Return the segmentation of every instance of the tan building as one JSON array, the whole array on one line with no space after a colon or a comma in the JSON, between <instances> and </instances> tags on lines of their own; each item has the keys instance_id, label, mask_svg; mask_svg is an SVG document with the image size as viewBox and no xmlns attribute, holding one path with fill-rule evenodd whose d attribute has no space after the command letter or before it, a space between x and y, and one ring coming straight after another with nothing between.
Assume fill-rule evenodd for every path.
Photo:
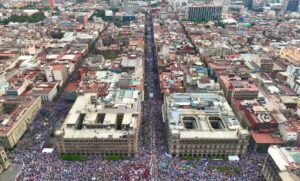
<instances>
[{"instance_id":1,"label":"tan building","mask_svg":"<svg viewBox=\"0 0 300 181\"><path fill-rule=\"evenodd\" d=\"M168 147L169 153L175 156L202 156L204 157L214 155L244 155L247 149L249 136L249 132L241 127L225 98L217 94L209 93L176 93L165 96L165 103L163 106L163 119L167 125Z\"/></svg>"},{"instance_id":2,"label":"tan building","mask_svg":"<svg viewBox=\"0 0 300 181\"><path fill-rule=\"evenodd\" d=\"M284 48L280 50L280 57L283 58L287 59L290 62L294 65L299 65L300 63L300 48L294 47L287 47L289 48Z\"/></svg>"},{"instance_id":3,"label":"tan building","mask_svg":"<svg viewBox=\"0 0 300 181\"><path fill-rule=\"evenodd\" d=\"M118 89L116 90L110 91L106 97L97 97L95 93L89 93L79 96L70 111L62 127L55 132L57 147L59 153L78 154L91 155L89 154L100 155L116 154L126 156L132 156L136 154L138 141L138 131L140 122L141 106L140 100L141 98L140 91L135 91Z\"/></svg>"},{"instance_id":4,"label":"tan building","mask_svg":"<svg viewBox=\"0 0 300 181\"><path fill-rule=\"evenodd\" d=\"M262 171L262 173L266 181L299 181L300 179L300 153L299 148L289 147L279 147L274 145L269 147L268 151L268 155L265 161Z\"/></svg>"},{"instance_id":5,"label":"tan building","mask_svg":"<svg viewBox=\"0 0 300 181\"><path fill-rule=\"evenodd\" d=\"M11 98L6 100L2 100L0 104L0 145L7 149L11 149L15 146L26 131L28 127L32 121L34 117L41 107L42 106L42 102L40 97L29 96L27 97Z\"/></svg>"},{"instance_id":6,"label":"tan building","mask_svg":"<svg viewBox=\"0 0 300 181\"><path fill-rule=\"evenodd\" d=\"M7 169L10 165L10 163L9 159L8 159L5 151L3 147L0 147L0 173Z\"/></svg>"}]
</instances>

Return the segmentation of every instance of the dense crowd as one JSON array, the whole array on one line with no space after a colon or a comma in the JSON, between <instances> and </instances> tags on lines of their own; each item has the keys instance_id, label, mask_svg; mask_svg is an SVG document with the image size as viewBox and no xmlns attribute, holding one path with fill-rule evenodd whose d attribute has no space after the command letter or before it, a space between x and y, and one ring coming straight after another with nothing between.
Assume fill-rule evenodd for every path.
<instances>
[{"instance_id":1,"label":"dense crowd","mask_svg":"<svg viewBox=\"0 0 300 181\"><path fill-rule=\"evenodd\" d=\"M239 161L234 162L226 161L198 160L192 160L188 161L173 157L167 154L165 126L162 120L162 95L160 94L158 74L154 56L153 37L153 32L146 39L146 45L145 71L145 100L142 107L142 111L144 118L141 123L139 133L138 152L136 156L128 160L114 161L107 161L101 157L91 156L83 161L67 161L61 160L60 156L55 150L51 153L41 153L45 143L51 139L51 132L57 125L67 114L71 104L60 97L54 104L45 104L32 123L26 136L22 139L18 145L9 155L13 162L23 165L21 172L18 175L17 180L149 180L153 178L160 180L258 180L259 172L261 168L259 161L263 159L263 155L251 154ZM220 172L214 167L225 165L233 170L231 175ZM22 146L27 135L31 141L27 147ZM240 173L235 173L236 168L240 168Z\"/></svg>"}]
</instances>

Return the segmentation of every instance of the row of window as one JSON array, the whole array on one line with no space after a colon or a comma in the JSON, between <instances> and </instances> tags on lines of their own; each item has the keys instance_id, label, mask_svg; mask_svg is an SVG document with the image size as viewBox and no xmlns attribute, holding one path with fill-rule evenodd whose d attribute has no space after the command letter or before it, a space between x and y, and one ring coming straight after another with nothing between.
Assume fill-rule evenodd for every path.
<instances>
[{"instance_id":1,"label":"row of window","mask_svg":"<svg viewBox=\"0 0 300 181\"><path fill-rule=\"evenodd\" d=\"M91 139L89 140L64 140L65 143L72 142L74 143L75 142L87 143L100 142L106 142L110 143L108 142L114 143L118 143L125 142L129 141L126 139L122 140L120 139L116 140L100 139L95 140ZM132 142L134 141L132 140L131 140Z\"/></svg>"},{"instance_id":2,"label":"row of window","mask_svg":"<svg viewBox=\"0 0 300 181\"><path fill-rule=\"evenodd\" d=\"M176 148L183 149L196 148L194 149L201 148L199 149L206 148L227 148L238 149L236 148L240 147L240 145L232 144L234 145L192 145L194 146L188 145L182 145L177 147L177 145L173 145L173 148L176 149Z\"/></svg>"},{"instance_id":3,"label":"row of window","mask_svg":"<svg viewBox=\"0 0 300 181\"><path fill-rule=\"evenodd\" d=\"M66 150L67 153L74 154L88 154L86 153L95 154L99 154L103 155L108 154L116 154L120 155L124 154L125 155L129 153L133 153L131 152L130 152L127 150Z\"/></svg>"},{"instance_id":4,"label":"row of window","mask_svg":"<svg viewBox=\"0 0 300 181\"><path fill-rule=\"evenodd\" d=\"M81 145L65 145L66 148L81 149L81 148L92 149L104 149L102 148L112 149L121 148L125 149L130 148L126 145L122 146L111 146L109 147L101 145L100 145L84 146L84 147Z\"/></svg>"},{"instance_id":5,"label":"row of window","mask_svg":"<svg viewBox=\"0 0 300 181\"><path fill-rule=\"evenodd\" d=\"M180 142L178 143L183 144L238 144L239 142L239 140L180 140ZM176 144L176 142L173 142L173 144Z\"/></svg>"}]
</instances>

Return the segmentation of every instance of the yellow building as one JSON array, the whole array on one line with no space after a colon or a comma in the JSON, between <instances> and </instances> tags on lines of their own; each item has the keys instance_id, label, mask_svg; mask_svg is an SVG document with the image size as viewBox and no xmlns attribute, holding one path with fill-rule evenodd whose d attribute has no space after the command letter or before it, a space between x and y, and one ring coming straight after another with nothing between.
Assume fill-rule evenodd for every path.
<instances>
[{"instance_id":1,"label":"yellow building","mask_svg":"<svg viewBox=\"0 0 300 181\"><path fill-rule=\"evenodd\" d=\"M287 47L289 48L284 48L280 50L280 57L286 59L290 62L295 65L299 65L300 63L300 48L294 47Z\"/></svg>"},{"instance_id":2,"label":"yellow building","mask_svg":"<svg viewBox=\"0 0 300 181\"><path fill-rule=\"evenodd\" d=\"M18 142L28 128L34 117L41 107L42 106L42 102L40 97L35 97L32 96L28 97L23 97L11 99L4 100L0 105L0 145L7 149L13 148Z\"/></svg>"},{"instance_id":3,"label":"yellow building","mask_svg":"<svg viewBox=\"0 0 300 181\"><path fill-rule=\"evenodd\" d=\"M7 157L6 153L3 147L0 147L0 173L5 170L10 166L10 162L8 158Z\"/></svg>"}]
</instances>

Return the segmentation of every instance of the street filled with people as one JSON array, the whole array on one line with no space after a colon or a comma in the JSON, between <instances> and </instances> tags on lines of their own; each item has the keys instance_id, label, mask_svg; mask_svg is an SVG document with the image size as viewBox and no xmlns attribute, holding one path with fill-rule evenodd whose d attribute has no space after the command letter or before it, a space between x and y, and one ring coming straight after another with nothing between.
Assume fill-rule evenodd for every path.
<instances>
[{"instance_id":1,"label":"street filled with people","mask_svg":"<svg viewBox=\"0 0 300 181\"><path fill-rule=\"evenodd\" d=\"M213 160L206 158L198 158L186 160L182 158L173 157L167 153L166 128L162 118L162 113L163 97L160 93L158 71L156 62L152 23L151 16L146 16L145 57L145 98L142 108L142 114L144 118L141 123L139 131L138 153L134 157L118 161L109 161L100 156L88 156L86 160L80 161L70 161L62 160L60 156L54 148L53 153L43 153L43 149L48 142L54 139L52 133L55 127L61 123L67 115L72 103L66 100L62 97L58 97L55 103L44 104L25 135L16 148L8 154L13 163L19 164L23 165L21 172L17 175L17 180L104 180L259 180L260 172L265 155L254 153L250 153L243 157L239 161Z\"/></svg>"}]
</instances>

